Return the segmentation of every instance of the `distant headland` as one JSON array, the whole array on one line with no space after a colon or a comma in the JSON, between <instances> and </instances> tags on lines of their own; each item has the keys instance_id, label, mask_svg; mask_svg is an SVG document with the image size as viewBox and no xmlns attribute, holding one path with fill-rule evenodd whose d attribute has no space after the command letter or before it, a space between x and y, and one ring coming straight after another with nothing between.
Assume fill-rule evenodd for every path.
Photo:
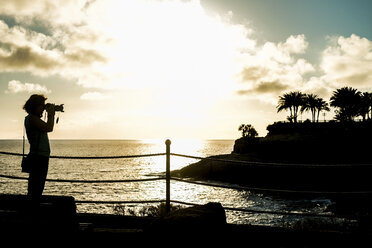
<instances>
[{"instance_id":1,"label":"distant headland","mask_svg":"<svg viewBox=\"0 0 372 248\"><path fill-rule=\"evenodd\" d=\"M254 153L263 160L274 160L284 162L319 163L361 163L372 162L371 156L369 156L368 147L372 140L372 93L368 92L361 92L356 89L349 87L344 87L334 91L328 104L324 99L314 94L306 94L297 91L286 93L279 97L279 101L277 107L278 112L285 110L289 111L289 115L286 122L277 122L267 126L268 134L262 138L257 138L258 134L252 125L241 125L238 130L242 132L242 138L235 141L233 153L244 154ZM335 115L334 120L321 122L319 119L321 113L324 113L330 110L329 106L335 108ZM298 114L303 112L311 111L312 120L298 121Z\"/></svg>"},{"instance_id":2,"label":"distant headland","mask_svg":"<svg viewBox=\"0 0 372 248\"><path fill-rule=\"evenodd\" d=\"M356 183L362 180L371 181L366 176L369 167L363 165L372 164L372 156L370 152L372 137L372 93L362 92L350 87L345 87L334 91L329 104L321 98L313 94L304 94L300 92L289 92L279 97L278 112L288 109L289 115L286 121L272 123L267 126L268 134L264 137L259 137L257 132L251 124L243 124L237 129L242 132L242 137L236 140L231 154L218 155L210 158L248 162L255 162L268 163L268 165L230 163L214 161L207 159L199 161L173 173L174 176L189 177L211 180L216 180L255 186L287 188L294 187L299 188L303 187L339 190L343 188L349 189L353 186L344 182ZM334 120L321 122L319 118L321 112L330 111L329 106L336 108ZM298 121L298 114L307 111L311 112L312 120ZM365 188L372 185L357 185ZM333 165L343 165L342 169ZM310 169L316 165L317 169Z\"/></svg>"},{"instance_id":3,"label":"distant headland","mask_svg":"<svg viewBox=\"0 0 372 248\"><path fill-rule=\"evenodd\" d=\"M372 157L370 153L370 147L372 140L372 121L350 122L339 122L335 121L311 123L309 120L301 123L281 122L277 122L267 126L268 134L262 138L245 136L235 141L233 153L247 156L251 155L253 159L265 162L304 163L328 164L361 163L372 163Z\"/></svg>"}]
</instances>

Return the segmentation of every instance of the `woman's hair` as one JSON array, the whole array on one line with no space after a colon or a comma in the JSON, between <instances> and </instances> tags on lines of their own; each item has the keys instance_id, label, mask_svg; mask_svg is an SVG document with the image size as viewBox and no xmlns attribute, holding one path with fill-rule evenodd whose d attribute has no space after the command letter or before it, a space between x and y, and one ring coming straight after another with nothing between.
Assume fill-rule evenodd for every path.
<instances>
[{"instance_id":1,"label":"woman's hair","mask_svg":"<svg viewBox=\"0 0 372 248\"><path fill-rule=\"evenodd\" d=\"M45 100L47 99L44 95L34 94L30 96L30 97L26 102L23 107L23 108L27 113L31 114L35 114L36 108L40 105L44 104Z\"/></svg>"}]
</instances>

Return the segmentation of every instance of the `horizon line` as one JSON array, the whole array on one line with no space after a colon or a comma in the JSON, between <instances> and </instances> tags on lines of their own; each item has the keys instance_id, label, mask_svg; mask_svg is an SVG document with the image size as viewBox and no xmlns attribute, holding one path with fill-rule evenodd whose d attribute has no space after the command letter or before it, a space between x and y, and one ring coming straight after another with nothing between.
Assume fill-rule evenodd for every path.
<instances>
[{"instance_id":1,"label":"horizon line","mask_svg":"<svg viewBox=\"0 0 372 248\"><path fill-rule=\"evenodd\" d=\"M99 138L53 138L48 140L50 141L54 141L52 140L61 141L80 141L84 140L91 141L162 141L166 142L165 141L170 138L159 139L161 138L157 138L151 139L153 138L135 139L117 139L111 138L107 139ZM171 141L174 140L178 140L191 141L195 140L214 141L232 141L237 139L230 138L232 139L227 139L219 138L213 139L193 138L173 138L175 139L170 139ZM0 138L0 141L21 140L20 141L24 140L21 138Z\"/></svg>"}]
</instances>

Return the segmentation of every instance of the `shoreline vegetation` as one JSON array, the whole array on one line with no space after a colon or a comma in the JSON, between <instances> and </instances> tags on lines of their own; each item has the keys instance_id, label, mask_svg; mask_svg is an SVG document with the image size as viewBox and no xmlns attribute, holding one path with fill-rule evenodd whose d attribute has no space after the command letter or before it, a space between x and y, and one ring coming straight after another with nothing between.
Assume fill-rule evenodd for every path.
<instances>
[{"instance_id":1,"label":"shoreline vegetation","mask_svg":"<svg viewBox=\"0 0 372 248\"><path fill-rule=\"evenodd\" d=\"M251 124L240 125L238 130L242 132L242 137L236 140L232 153L213 156L189 165L179 170L171 172L172 176L202 180L214 180L246 186L286 189L329 190L356 190L372 188L369 182L368 173L369 165L372 165L372 156L369 151L372 138L372 93L359 91L350 87L345 87L334 91L329 103L316 95L297 92L286 93L279 97L277 108L278 112L285 110L290 111L286 122L276 122L267 126L268 134L264 137L257 137L258 133ZM320 112L330 111L329 105L335 109L335 120L319 122ZM298 113L310 111L312 115L312 120L298 121ZM242 161L244 163L216 161L212 159ZM247 162L275 163L263 165ZM358 116L363 119L357 120Z\"/></svg>"}]
</instances>

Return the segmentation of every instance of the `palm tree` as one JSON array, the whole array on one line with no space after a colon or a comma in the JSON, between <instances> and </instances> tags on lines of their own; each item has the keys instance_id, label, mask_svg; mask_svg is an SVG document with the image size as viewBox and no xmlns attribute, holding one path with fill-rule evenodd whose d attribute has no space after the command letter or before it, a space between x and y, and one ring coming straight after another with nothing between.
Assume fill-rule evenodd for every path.
<instances>
[{"instance_id":1,"label":"palm tree","mask_svg":"<svg viewBox=\"0 0 372 248\"><path fill-rule=\"evenodd\" d=\"M369 117L370 121L372 118L372 93L368 93L368 96L365 98L369 99L367 100L369 105L371 115Z\"/></svg>"},{"instance_id":2,"label":"palm tree","mask_svg":"<svg viewBox=\"0 0 372 248\"><path fill-rule=\"evenodd\" d=\"M372 111L372 93L367 92L363 92L361 95L362 100L361 98L360 115L362 116L363 120L370 119L369 112ZM372 118L372 113L371 116Z\"/></svg>"},{"instance_id":3,"label":"palm tree","mask_svg":"<svg viewBox=\"0 0 372 248\"><path fill-rule=\"evenodd\" d=\"M317 98L316 108L317 114L317 122L319 122L319 115L321 111L330 111L330 108L328 107L328 103L324 100L321 98Z\"/></svg>"},{"instance_id":4,"label":"palm tree","mask_svg":"<svg viewBox=\"0 0 372 248\"><path fill-rule=\"evenodd\" d=\"M355 117L359 115L360 111L359 111L361 100L361 94L358 90L351 87L344 87L335 91L334 91L332 96L330 99L330 106L338 108L338 110L336 110L336 116L335 118L341 121L352 121Z\"/></svg>"},{"instance_id":5,"label":"palm tree","mask_svg":"<svg viewBox=\"0 0 372 248\"><path fill-rule=\"evenodd\" d=\"M317 108L318 100L318 96L314 94L306 94L303 99L303 103L301 107L301 112L302 114L305 110L306 111L310 110L311 112L312 117L312 121L315 122L315 117Z\"/></svg>"},{"instance_id":6,"label":"palm tree","mask_svg":"<svg viewBox=\"0 0 372 248\"><path fill-rule=\"evenodd\" d=\"M279 102L277 106L277 112L279 112L283 110L288 110L289 108L290 113L289 120L294 122L297 123L297 119L299 107L303 105L304 94L300 92L296 91L292 92L286 93L282 96L279 96Z\"/></svg>"}]
</instances>

